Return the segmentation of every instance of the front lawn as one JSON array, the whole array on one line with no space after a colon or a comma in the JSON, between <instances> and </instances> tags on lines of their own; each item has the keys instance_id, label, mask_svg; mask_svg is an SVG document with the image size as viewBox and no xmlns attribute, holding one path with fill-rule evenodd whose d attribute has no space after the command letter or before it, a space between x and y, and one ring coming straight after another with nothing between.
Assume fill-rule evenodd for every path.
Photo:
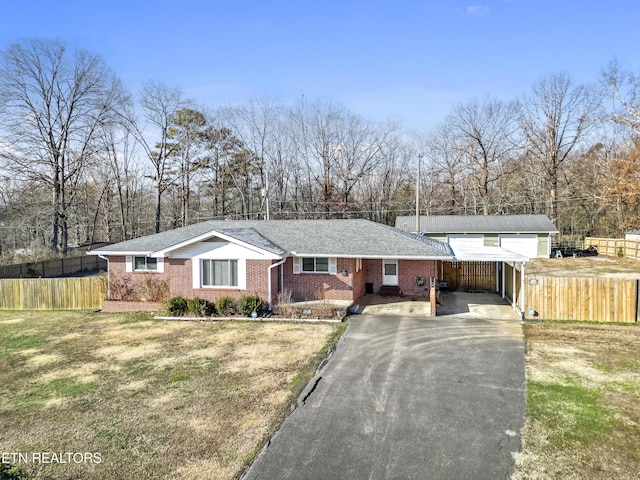
<instances>
[{"instance_id":1,"label":"front lawn","mask_svg":"<svg viewBox=\"0 0 640 480\"><path fill-rule=\"evenodd\" d=\"M527 344L526 366L527 372L527 412L522 453L517 455L515 479L618 479L640 479L640 328L636 325L618 325L575 323L546 323L524 325L524 331Z\"/></svg>"},{"instance_id":2,"label":"front lawn","mask_svg":"<svg viewBox=\"0 0 640 480\"><path fill-rule=\"evenodd\" d=\"M238 475L280 423L293 398L313 374L327 347L344 332L344 324L309 324L242 322L189 322L152 320L148 315L63 312L0 312L0 450L2 457L0 476L15 474L20 478L63 479L147 478L230 479Z\"/></svg>"}]
</instances>

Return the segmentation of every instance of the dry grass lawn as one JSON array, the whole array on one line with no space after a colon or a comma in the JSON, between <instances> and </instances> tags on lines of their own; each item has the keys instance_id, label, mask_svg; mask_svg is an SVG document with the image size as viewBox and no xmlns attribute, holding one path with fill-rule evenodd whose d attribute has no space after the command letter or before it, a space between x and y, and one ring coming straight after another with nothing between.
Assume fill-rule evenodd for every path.
<instances>
[{"instance_id":1,"label":"dry grass lawn","mask_svg":"<svg viewBox=\"0 0 640 480\"><path fill-rule=\"evenodd\" d=\"M604 276L615 278L640 278L640 260L623 257L622 258L601 256L595 256L593 257L571 258L537 258L527 265L526 270L526 275L567 276L593 277Z\"/></svg>"},{"instance_id":2,"label":"dry grass lawn","mask_svg":"<svg viewBox=\"0 0 640 480\"><path fill-rule=\"evenodd\" d=\"M523 435L523 452L517 456L515 479L640 479L640 328L636 325L628 326L596 324L542 323L525 325L524 330L527 343L527 417Z\"/></svg>"},{"instance_id":3,"label":"dry grass lawn","mask_svg":"<svg viewBox=\"0 0 640 480\"><path fill-rule=\"evenodd\" d=\"M326 349L344 330L344 325L243 322L194 322L156 321L145 315L60 312L0 312L0 453L24 453L30 461L13 462L21 478L62 479L231 479L239 474L282 420L291 401L314 372ZM101 462L33 463L34 452L68 453L99 453Z\"/></svg>"}]
</instances>

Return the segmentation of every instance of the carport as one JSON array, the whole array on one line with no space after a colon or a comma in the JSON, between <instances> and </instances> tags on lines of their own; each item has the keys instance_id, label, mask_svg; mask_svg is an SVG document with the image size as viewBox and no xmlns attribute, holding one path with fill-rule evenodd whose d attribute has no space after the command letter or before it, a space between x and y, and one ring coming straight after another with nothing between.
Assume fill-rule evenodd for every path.
<instances>
[{"instance_id":1,"label":"carport","mask_svg":"<svg viewBox=\"0 0 640 480\"><path fill-rule=\"evenodd\" d=\"M482 246L475 244L466 244L460 241L453 249L455 260L450 264L461 266L463 272L470 276L473 270L483 266L491 268L485 269L481 284L474 285L474 278L468 278L466 290L471 292L478 291L493 291L511 303L512 308L521 314L525 311L524 284L524 278L525 264L530 261L528 257L497 246ZM488 270L494 281L488 289L486 285ZM441 278L445 277L444 269L446 264L441 262ZM464 267L474 267L473 269Z\"/></svg>"}]
</instances>

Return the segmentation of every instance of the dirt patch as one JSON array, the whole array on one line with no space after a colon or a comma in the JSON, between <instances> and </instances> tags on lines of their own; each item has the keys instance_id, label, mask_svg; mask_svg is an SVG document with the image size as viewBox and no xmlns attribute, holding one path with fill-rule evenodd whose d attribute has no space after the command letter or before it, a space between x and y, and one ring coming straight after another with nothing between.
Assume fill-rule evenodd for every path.
<instances>
[{"instance_id":1,"label":"dirt patch","mask_svg":"<svg viewBox=\"0 0 640 480\"><path fill-rule=\"evenodd\" d=\"M523 433L523 450L516 457L516 472L513 479L637 479L640 468L640 372L640 326L629 326L590 324L565 324L543 323L525 325L524 330L527 347L526 363L527 375L527 418ZM536 391L554 392L543 399L543 403L532 394Z\"/></svg>"}]
</instances>

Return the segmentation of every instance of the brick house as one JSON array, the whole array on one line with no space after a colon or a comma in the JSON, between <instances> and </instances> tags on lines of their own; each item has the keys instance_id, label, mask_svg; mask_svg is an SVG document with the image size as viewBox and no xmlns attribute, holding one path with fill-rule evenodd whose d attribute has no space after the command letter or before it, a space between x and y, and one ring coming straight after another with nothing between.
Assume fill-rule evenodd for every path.
<instances>
[{"instance_id":1,"label":"brick house","mask_svg":"<svg viewBox=\"0 0 640 480\"><path fill-rule=\"evenodd\" d=\"M339 300L356 301L367 293L377 293L386 288L412 295L428 295L429 279L438 275L438 261L454 259L451 248L445 243L367 220L346 220L208 221L99 248L89 253L108 259L109 268L109 299L118 299L124 287L139 300L144 300L144 292L154 285L162 284L171 296L198 297L213 301L222 296L238 298L247 295L255 295L274 304L280 292L287 291L293 300Z\"/></svg>"}]
</instances>

